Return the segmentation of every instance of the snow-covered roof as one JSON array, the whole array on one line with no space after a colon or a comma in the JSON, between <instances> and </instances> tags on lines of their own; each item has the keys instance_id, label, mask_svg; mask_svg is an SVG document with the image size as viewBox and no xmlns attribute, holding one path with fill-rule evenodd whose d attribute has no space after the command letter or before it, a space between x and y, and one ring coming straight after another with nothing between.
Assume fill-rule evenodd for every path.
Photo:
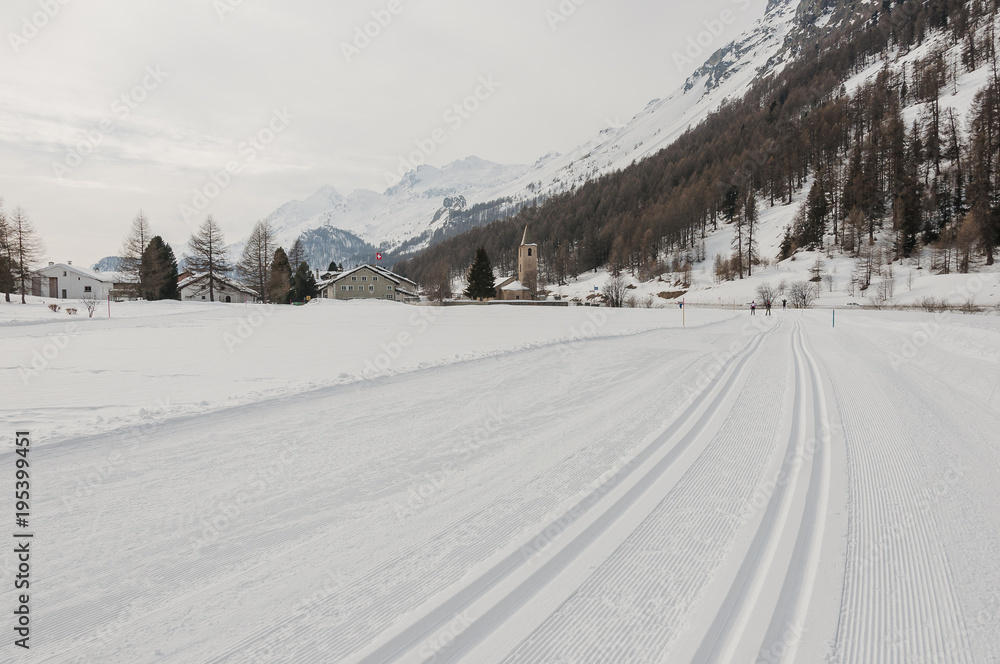
<instances>
[{"instance_id":1,"label":"snow-covered roof","mask_svg":"<svg viewBox=\"0 0 1000 664\"><path fill-rule=\"evenodd\" d=\"M56 270L61 271L72 272L80 276L85 277L103 283L111 284L120 283L134 283L135 279L131 275L127 275L120 272L101 272L85 267L77 266L61 263L57 263L40 269L38 274L45 274L50 271Z\"/></svg>"},{"instance_id":2,"label":"snow-covered roof","mask_svg":"<svg viewBox=\"0 0 1000 664\"><path fill-rule=\"evenodd\" d=\"M500 288L504 286L517 278L513 277L496 277L494 283L494 288Z\"/></svg>"},{"instance_id":3,"label":"snow-covered roof","mask_svg":"<svg viewBox=\"0 0 1000 664\"><path fill-rule=\"evenodd\" d=\"M407 278L392 272L386 269L376 265L377 266L372 266L375 270L388 277L397 280L398 282L402 282L409 283L415 287L419 285L417 283Z\"/></svg>"},{"instance_id":4,"label":"snow-covered roof","mask_svg":"<svg viewBox=\"0 0 1000 664\"><path fill-rule=\"evenodd\" d=\"M255 296L259 295L256 291L236 281L221 275L216 274L214 277L215 281L221 283L234 289ZM208 276L207 272L195 274L182 280L178 284L178 290L183 289L194 285Z\"/></svg>"},{"instance_id":5,"label":"snow-covered roof","mask_svg":"<svg viewBox=\"0 0 1000 664\"><path fill-rule=\"evenodd\" d=\"M406 283L415 287L418 285L411 280L380 267L371 265L363 265L344 272L333 278L332 282L340 281L365 269L368 269L396 283L397 285Z\"/></svg>"},{"instance_id":6,"label":"snow-covered roof","mask_svg":"<svg viewBox=\"0 0 1000 664\"><path fill-rule=\"evenodd\" d=\"M516 280L507 285L502 288L502 290L507 291L523 291L528 290L520 281Z\"/></svg>"}]
</instances>

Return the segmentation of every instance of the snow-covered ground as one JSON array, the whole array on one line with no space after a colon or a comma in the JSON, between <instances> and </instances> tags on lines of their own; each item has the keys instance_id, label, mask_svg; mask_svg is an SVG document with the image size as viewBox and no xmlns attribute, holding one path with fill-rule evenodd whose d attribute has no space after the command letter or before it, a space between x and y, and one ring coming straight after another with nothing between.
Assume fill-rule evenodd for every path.
<instances>
[{"instance_id":1,"label":"snow-covered ground","mask_svg":"<svg viewBox=\"0 0 1000 664\"><path fill-rule=\"evenodd\" d=\"M1000 571L996 559L1000 462L1000 317L844 310L831 327L831 311L777 312L771 318L703 308L689 309L684 329L677 310L542 309L509 307L419 308L388 304L322 304L271 310L181 303L115 305L112 319L74 320L35 304L0 306L4 430L30 429L34 435L32 650L3 655L10 662L471 662L605 663L612 662L991 662L1000 660ZM0 556L4 579L14 571L10 553ZM37 354L49 363L34 374L25 372ZM5 583L0 603L13 607L13 589ZM3 450L0 468L13 469L14 454Z\"/></svg>"}]
</instances>

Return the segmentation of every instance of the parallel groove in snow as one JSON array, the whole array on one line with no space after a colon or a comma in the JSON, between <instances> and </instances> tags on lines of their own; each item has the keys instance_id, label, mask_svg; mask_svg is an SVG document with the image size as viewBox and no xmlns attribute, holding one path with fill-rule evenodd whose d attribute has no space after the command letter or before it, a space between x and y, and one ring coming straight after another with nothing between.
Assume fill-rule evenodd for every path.
<instances>
[{"instance_id":1,"label":"parallel groove in snow","mask_svg":"<svg viewBox=\"0 0 1000 664\"><path fill-rule=\"evenodd\" d=\"M844 426L848 453L851 499L851 515L843 601L835 649L838 664L860 664L877 661L913 661L964 664L972 662L964 618L934 515L928 510L921 510L920 489L927 481L914 454L912 440L900 434L908 425L890 410L877 410L878 399L872 396L880 381L866 371L860 370L854 381L862 380L867 387L864 393L835 372L833 379Z\"/></svg>"},{"instance_id":2,"label":"parallel groove in snow","mask_svg":"<svg viewBox=\"0 0 1000 664\"><path fill-rule=\"evenodd\" d=\"M598 664L604 662L656 662L680 630L686 628L686 614L728 549L739 526L738 510L751 499L775 443L778 417L757 407L757 399L780 399L784 369L781 363L766 363L761 359L752 371L750 381L732 403L721 430L692 467L642 525L568 601L505 659L503 664L572 662L576 664ZM784 342L776 338L771 345L778 346ZM716 509L705 509L707 503Z\"/></svg>"}]
</instances>

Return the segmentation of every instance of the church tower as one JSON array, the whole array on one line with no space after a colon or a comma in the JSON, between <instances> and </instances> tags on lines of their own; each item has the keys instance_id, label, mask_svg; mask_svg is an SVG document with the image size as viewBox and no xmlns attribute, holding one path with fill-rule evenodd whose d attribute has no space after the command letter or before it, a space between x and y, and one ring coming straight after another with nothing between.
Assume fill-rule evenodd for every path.
<instances>
[{"instance_id":1,"label":"church tower","mask_svg":"<svg viewBox=\"0 0 1000 664\"><path fill-rule=\"evenodd\" d=\"M518 279L523 285L534 293L537 289L538 271L538 248L536 244L529 243L528 238L528 227L526 226L519 250L518 261Z\"/></svg>"}]
</instances>

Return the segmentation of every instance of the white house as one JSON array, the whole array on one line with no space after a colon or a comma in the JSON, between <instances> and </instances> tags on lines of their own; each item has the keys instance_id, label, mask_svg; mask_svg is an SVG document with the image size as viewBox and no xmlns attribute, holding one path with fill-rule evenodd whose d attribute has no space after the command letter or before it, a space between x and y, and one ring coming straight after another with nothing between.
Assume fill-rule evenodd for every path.
<instances>
[{"instance_id":1,"label":"white house","mask_svg":"<svg viewBox=\"0 0 1000 664\"><path fill-rule=\"evenodd\" d=\"M63 299L107 299L109 295L127 291L129 287L129 278L115 272L100 272L84 267L74 266L71 261L66 263L51 263L37 272L37 280L33 280L32 291L35 296Z\"/></svg>"},{"instance_id":2,"label":"white house","mask_svg":"<svg viewBox=\"0 0 1000 664\"><path fill-rule=\"evenodd\" d=\"M236 303L257 302L259 296L257 292L233 280L221 275L215 275L212 281L215 302ZM178 287L182 301L210 301L212 297L209 286L209 273L202 273L194 274L186 273L179 278Z\"/></svg>"},{"instance_id":3,"label":"white house","mask_svg":"<svg viewBox=\"0 0 1000 664\"><path fill-rule=\"evenodd\" d=\"M378 266L364 265L342 273L330 273L321 275L321 280L318 284L321 298L342 300L375 299L402 302L410 302L419 300L418 285L413 281Z\"/></svg>"}]
</instances>

